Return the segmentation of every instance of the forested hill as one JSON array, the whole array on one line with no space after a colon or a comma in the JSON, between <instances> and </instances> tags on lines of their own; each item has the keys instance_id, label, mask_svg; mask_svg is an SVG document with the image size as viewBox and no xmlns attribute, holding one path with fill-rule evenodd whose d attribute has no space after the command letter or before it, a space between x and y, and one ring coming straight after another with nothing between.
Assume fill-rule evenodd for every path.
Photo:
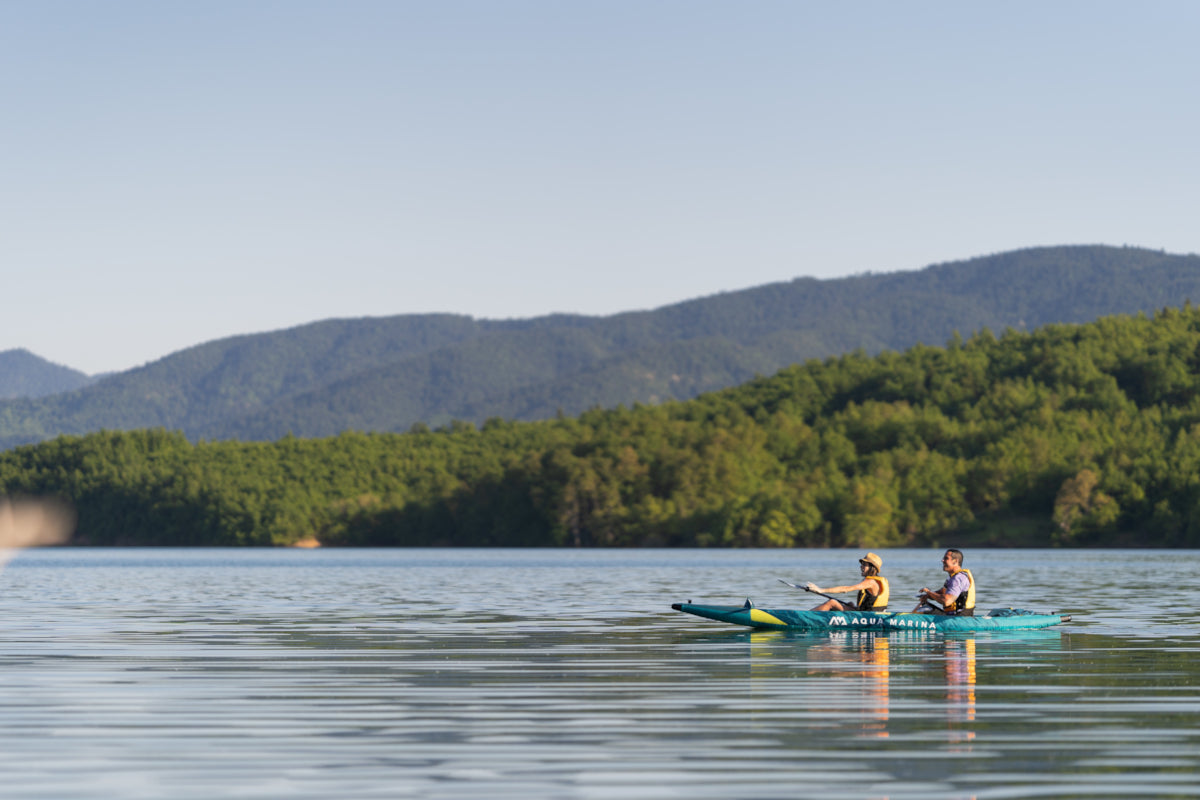
<instances>
[{"instance_id":1,"label":"forested hill","mask_svg":"<svg viewBox=\"0 0 1200 800\"><path fill-rule=\"evenodd\" d=\"M23 349L14 349L0 352L0 400L23 397L39 397L71 391L93 383L92 378L82 372L50 362Z\"/></svg>"},{"instance_id":2,"label":"forested hill","mask_svg":"<svg viewBox=\"0 0 1200 800\"><path fill-rule=\"evenodd\" d=\"M158 430L65 437L0 453L0 496L54 496L72 503L78 514L77 544L281 545L314 539L326 545L621 546L920 546L959 544L1200 546L1200 311L1187 305L1149 315L1110 317L1088 324L954 339L945 347L916 346L903 353L855 354L797 365L741 386L689 400L524 423L490 420L480 429L466 423L406 434L347 433L324 439L284 438L272 443L217 441L192 444L181 434Z\"/></svg>"},{"instance_id":3,"label":"forested hill","mask_svg":"<svg viewBox=\"0 0 1200 800\"><path fill-rule=\"evenodd\" d=\"M66 433L157 427L182 430L189 438L271 440L290 433L300 437L328 436L345 430L406 431L418 422L437 427L456 419L477 422L494 417L529 421L601 407L692 398L704 392L735 385L804 360L862 349L867 355L920 343L942 345L957 331L1031 329L1050 322L1079 322L1118 312L1151 311L1200 297L1200 258L1139 249L1093 246L1030 249L904 272L823 281L807 278L708 297L653 310L604 317L552 316L526 320L491 321L447 314L327 321L278 332L237 337L200 345L76 391L41 399L0 402L0 448Z\"/></svg>"}]
</instances>

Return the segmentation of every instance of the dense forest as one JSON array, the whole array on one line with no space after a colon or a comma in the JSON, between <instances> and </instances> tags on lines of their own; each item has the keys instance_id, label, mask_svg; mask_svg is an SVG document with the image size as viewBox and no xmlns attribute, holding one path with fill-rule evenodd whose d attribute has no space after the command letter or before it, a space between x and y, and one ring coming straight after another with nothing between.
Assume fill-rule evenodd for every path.
<instances>
[{"instance_id":1,"label":"dense forest","mask_svg":"<svg viewBox=\"0 0 1200 800\"><path fill-rule=\"evenodd\" d=\"M398 434L347 433L324 439L283 438L274 442L189 441L182 433L154 430L66 436L0 453L0 490L11 496L56 496L78 510L77 543L101 545L286 545L313 538L327 545L632 546L897 546L965 542L984 544L1200 546L1200 311L1187 305L1147 315L1110 317L1082 325L1052 325L1030 333L984 331L946 345L812 360L745 384L688 401L587 412L538 422L460 422Z\"/></svg>"},{"instance_id":2,"label":"dense forest","mask_svg":"<svg viewBox=\"0 0 1200 800\"><path fill-rule=\"evenodd\" d=\"M223 439L273 441L289 433L305 438L330 436L346 431L405 432L418 421L439 428L458 418L479 425L491 417L529 421L576 415L592 408L683 400L774 373L788 365L859 350L868 354L948 341L954 331L1033 329L1053 322L1084 322L1115 313L1149 312L1200 296L1200 257L1133 248L1075 246L1035 248L928 267L917 271L860 275L832 280L805 278L691 300L657 309L597 317L555 315L525 320L481 320L449 314L323 321L283 331L239 336L199 345L130 371L107 376L82 388L48 397L0 401L0 449L69 434L162 427L183 432L191 441Z\"/></svg>"}]
</instances>

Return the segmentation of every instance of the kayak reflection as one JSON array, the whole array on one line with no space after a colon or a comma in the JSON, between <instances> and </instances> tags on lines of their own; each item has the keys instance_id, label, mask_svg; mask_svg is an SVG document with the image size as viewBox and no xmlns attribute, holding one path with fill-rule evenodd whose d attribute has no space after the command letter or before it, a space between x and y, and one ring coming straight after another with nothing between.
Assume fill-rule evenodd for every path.
<instances>
[{"instance_id":1,"label":"kayak reflection","mask_svg":"<svg viewBox=\"0 0 1200 800\"><path fill-rule=\"evenodd\" d=\"M860 715L860 735L872 738L887 738L889 734L887 726L890 709L891 648L889 636L884 633L863 632L858 634L838 634L829 637L830 641L812 648L817 654L827 656L825 673L833 677L855 679L860 682L863 703Z\"/></svg>"},{"instance_id":2,"label":"kayak reflection","mask_svg":"<svg viewBox=\"0 0 1200 800\"><path fill-rule=\"evenodd\" d=\"M773 682L785 678L794 691L802 692L814 716L854 736L885 739L899 731L909 735L918 727L932 734L943 725L927 726L940 717L946 729L935 736L942 742L956 748L976 740L977 690L981 682L986 686L989 673L996 684L1008 683L1011 668L1030 659L1031 647L1057 649L1062 638L1058 631L1033 630L943 635L903 631L850 631L824 634L783 631L756 631L750 634L752 679L760 680L762 695L780 691Z\"/></svg>"},{"instance_id":3,"label":"kayak reflection","mask_svg":"<svg viewBox=\"0 0 1200 800\"><path fill-rule=\"evenodd\" d=\"M786 674L791 678L802 678L813 695L813 711L822 718L837 719L856 727L858 735L871 738L887 738L890 709L891 641L903 635L892 632L850 631L822 634L756 631L750 634L753 677L765 680L778 678Z\"/></svg>"}]
</instances>

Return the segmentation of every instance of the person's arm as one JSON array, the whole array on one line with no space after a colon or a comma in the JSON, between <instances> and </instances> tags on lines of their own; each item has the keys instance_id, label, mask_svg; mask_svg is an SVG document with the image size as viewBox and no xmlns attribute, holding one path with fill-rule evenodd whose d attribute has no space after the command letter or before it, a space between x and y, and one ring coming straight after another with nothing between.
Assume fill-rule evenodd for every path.
<instances>
[{"instance_id":1,"label":"person's arm","mask_svg":"<svg viewBox=\"0 0 1200 800\"><path fill-rule=\"evenodd\" d=\"M806 584L806 587L810 592L831 594L855 592L875 586L876 582L874 579L868 578L853 586L840 586L823 589L812 583Z\"/></svg>"},{"instance_id":2,"label":"person's arm","mask_svg":"<svg viewBox=\"0 0 1200 800\"><path fill-rule=\"evenodd\" d=\"M951 607L955 602L961 591L959 588L960 582L954 579L950 579L942 589L936 590L931 590L926 587L922 588L919 593L920 598L923 602L931 600L944 608Z\"/></svg>"},{"instance_id":3,"label":"person's arm","mask_svg":"<svg viewBox=\"0 0 1200 800\"><path fill-rule=\"evenodd\" d=\"M934 601L939 606L946 604L946 589L932 589L923 586L917 594L917 600L924 602Z\"/></svg>"}]
</instances>

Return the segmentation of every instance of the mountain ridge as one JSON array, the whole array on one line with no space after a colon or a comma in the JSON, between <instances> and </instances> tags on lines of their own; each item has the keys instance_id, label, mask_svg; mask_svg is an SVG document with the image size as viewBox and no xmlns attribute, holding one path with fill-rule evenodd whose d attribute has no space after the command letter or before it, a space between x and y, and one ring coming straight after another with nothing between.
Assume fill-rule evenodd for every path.
<instances>
[{"instance_id":1,"label":"mountain ridge","mask_svg":"<svg viewBox=\"0 0 1200 800\"><path fill-rule=\"evenodd\" d=\"M1090 245L1030 248L940 264L913 271L858 275L826 280L805 277L692 299L654 309L598 317L564 314L513 320L486 320L452 313L322 320L274 332L236 336L204 343L65 393L0 402L0 446L8 447L68 433L153 427L183 430L189 438L270 440L290 433L302 437L331 435L346 430L404 431L417 424L443 425L456 418L477 423L494 416L529 420L601 406L683 400L803 361L854 351L900 350L918 342L941 345L958 332L1032 328L1052 322L1085 322L1108 314L1150 311L1200 296L1200 257L1136 248Z\"/></svg>"},{"instance_id":2,"label":"mountain ridge","mask_svg":"<svg viewBox=\"0 0 1200 800\"><path fill-rule=\"evenodd\" d=\"M94 378L80 371L48 361L24 348L0 351L0 400L14 399L23 397L36 398L60 393L80 388L94 382Z\"/></svg>"}]
</instances>

